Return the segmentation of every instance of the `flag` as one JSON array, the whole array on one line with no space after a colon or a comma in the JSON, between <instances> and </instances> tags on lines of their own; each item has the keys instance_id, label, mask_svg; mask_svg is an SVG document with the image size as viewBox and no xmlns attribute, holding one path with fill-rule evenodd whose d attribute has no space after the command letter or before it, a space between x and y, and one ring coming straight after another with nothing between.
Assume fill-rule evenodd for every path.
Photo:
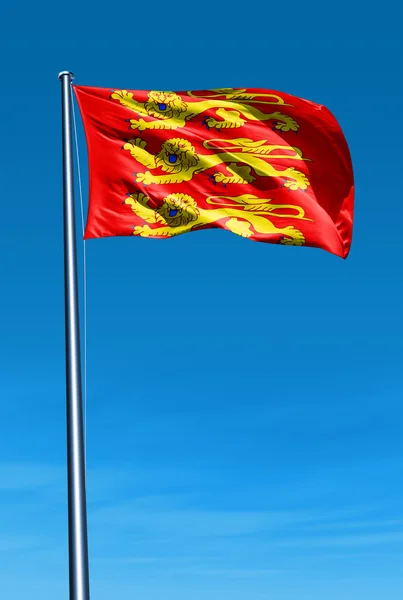
<instances>
[{"instance_id":1,"label":"flag","mask_svg":"<svg viewBox=\"0 0 403 600\"><path fill-rule=\"evenodd\" d=\"M186 232L209 228L222 228L252 240L287 245L319 247L344 258L348 256L352 235L353 205L353 173L349 150L344 135L334 116L324 106L284 93L262 89L220 89L180 92L140 91L74 86L85 129L89 159L90 194L85 238L132 235L153 238L167 238Z\"/></svg>"}]
</instances>

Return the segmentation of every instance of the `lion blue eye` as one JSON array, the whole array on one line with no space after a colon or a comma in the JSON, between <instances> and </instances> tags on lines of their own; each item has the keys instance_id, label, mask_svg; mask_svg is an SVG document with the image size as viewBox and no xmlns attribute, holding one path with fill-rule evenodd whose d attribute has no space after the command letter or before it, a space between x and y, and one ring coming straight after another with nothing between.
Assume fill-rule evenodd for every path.
<instances>
[{"instance_id":1,"label":"lion blue eye","mask_svg":"<svg viewBox=\"0 0 403 600\"><path fill-rule=\"evenodd\" d=\"M174 216L177 214L178 210L176 209L171 209L169 213L169 216L173 217Z\"/></svg>"},{"instance_id":2,"label":"lion blue eye","mask_svg":"<svg viewBox=\"0 0 403 600\"><path fill-rule=\"evenodd\" d=\"M177 159L177 156L174 154L169 154L169 162L172 163L176 163Z\"/></svg>"},{"instance_id":3,"label":"lion blue eye","mask_svg":"<svg viewBox=\"0 0 403 600\"><path fill-rule=\"evenodd\" d=\"M159 105L158 103L158 107L160 111L165 111L167 107L168 106L164 103L160 103Z\"/></svg>"}]
</instances>

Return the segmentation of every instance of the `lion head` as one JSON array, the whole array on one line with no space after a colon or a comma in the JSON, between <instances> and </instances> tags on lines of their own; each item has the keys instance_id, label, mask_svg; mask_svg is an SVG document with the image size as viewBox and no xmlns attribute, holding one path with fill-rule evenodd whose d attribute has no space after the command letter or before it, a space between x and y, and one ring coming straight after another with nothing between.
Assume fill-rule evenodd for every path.
<instances>
[{"instance_id":1,"label":"lion head","mask_svg":"<svg viewBox=\"0 0 403 600\"><path fill-rule=\"evenodd\" d=\"M187 110L187 104L182 99L182 98L175 93L169 92L150 91L148 95L148 100L144 106L149 116L161 119L168 119L179 116L179 114Z\"/></svg>"},{"instance_id":2,"label":"lion head","mask_svg":"<svg viewBox=\"0 0 403 600\"><path fill-rule=\"evenodd\" d=\"M164 198L162 206L156 209L157 217L157 222L172 227L177 227L182 225L186 225L192 221L198 220L199 212L195 201L191 196L180 193L171 194Z\"/></svg>"},{"instance_id":3,"label":"lion head","mask_svg":"<svg viewBox=\"0 0 403 600\"><path fill-rule=\"evenodd\" d=\"M181 138L173 138L166 141L162 144L160 152L155 157L157 167L161 167L165 172L172 173L178 173L182 171L186 172L198 164L199 158L195 151L195 149L189 141Z\"/></svg>"}]
</instances>

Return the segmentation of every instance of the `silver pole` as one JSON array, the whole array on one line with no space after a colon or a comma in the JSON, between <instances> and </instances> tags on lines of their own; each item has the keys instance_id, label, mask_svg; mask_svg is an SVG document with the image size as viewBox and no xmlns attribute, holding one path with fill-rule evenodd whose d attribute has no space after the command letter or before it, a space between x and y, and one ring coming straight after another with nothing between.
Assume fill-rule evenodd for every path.
<instances>
[{"instance_id":1,"label":"silver pole","mask_svg":"<svg viewBox=\"0 0 403 600\"><path fill-rule=\"evenodd\" d=\"M64 226L64 253L65 299L66 361L66 386L68 483L69 565L70 600L90 600L87 529L85 467L82 397L79 317L77 271L75 213L74 190L74 171L72 145L71 100L71 83L74 78L72 73L64 71L59 74L62 86L62 118L63 164Z\"/></svg>"}]
</instances>

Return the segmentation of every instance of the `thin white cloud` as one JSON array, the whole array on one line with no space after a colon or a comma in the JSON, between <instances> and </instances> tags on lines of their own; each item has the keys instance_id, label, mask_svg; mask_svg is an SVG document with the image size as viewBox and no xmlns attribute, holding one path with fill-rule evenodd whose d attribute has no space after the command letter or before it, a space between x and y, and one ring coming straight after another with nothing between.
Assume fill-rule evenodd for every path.
<instances>
[{"instance_id":1,"label":"thin white cloud","mask_svg":"<svg viewBox=\"0 0 403 600\"><path fill-rule=\"evenodd\" d=\"M403 519L396 518L398 519L383 519L363 520L349 521L343 520L333 523L324 522L326 523L314 524L310 523L300 527L309 528L310 532L316 531L332 531L336 530L341 532L345 530L358 529L384 529L394 527L394 528L398 527L403 528Z\"/></svg>"},{"instance_id":2,"label":"thin white cloud","mask_svg":"<svg viewBox=\"0 0 403 600\"><path fill-rule=\"evenodd\" d=\"M65 470L62 466L45 464L29 463L20 463L16 464L10 463L0 464L0 491L21 491L34 489L52 485L58 485L66 479Z\"/></svg>"},{"instance_id":3,"label":"thin white cloud","mask_svg":"<svg viewBox=\"0 0 403 600\"><path fill-rule=\"evenodd\" d=\"M278 545L290 547L329 547L368 546L386 544L401 544L403 541L403 532L394 532L390 533L384 533L363 535L343 536L309 537L285 540L281 540L277 542Z\"/></svg>"},{"instance_id":4,"label":"thin white cloud","mask_svg":"<svg viewBox=\"0 0 403 600\"><path fill-rule=\"evenodd\" d=\"M0 552L10 552L14 550L23 550L39 548L42 546L42 542L41 538L33 536L28 536L8 534L0 534Z\"/></svg>"},{"instance_id":5,"label":"thin white cloud","mask_svg":"<svg viewBox=\"0 0 403 600\"><path fill-rule=\"evenodd\" d=\"M323 527L332 526L343 526L346 522L352 525L354 517L369 516L373 509L371 505L358 505L335 510L291 510L277 511L273 510L261 511L246 510L242 511L226 510L199 510L180 506L181 496L162 496L141 497L127 503L112 505L92 511L91 517L92 523L102 523L106 525L121 526L126 529L136 527L140 525L161 528L165 531L173 529L181 532L192 531L194 535L237 535L282 528L292 525ZM176 499L176 506L172 505Z\"/></svg>"},{"instance_id":6,"label":"thin white cloud","mask_svg":"<svg viewBox=\"0 0 403 600\"><path fill-rule=\"evenodd\" d=\"M255 569L233 568L217 568L213 569L209 568L170 568L170 574L174 574L199 577L214 577L236 579L256 579L264 577L273 577L271 576L287 573L283 570L271 569Z\"/></svg>"}]
</instances>

